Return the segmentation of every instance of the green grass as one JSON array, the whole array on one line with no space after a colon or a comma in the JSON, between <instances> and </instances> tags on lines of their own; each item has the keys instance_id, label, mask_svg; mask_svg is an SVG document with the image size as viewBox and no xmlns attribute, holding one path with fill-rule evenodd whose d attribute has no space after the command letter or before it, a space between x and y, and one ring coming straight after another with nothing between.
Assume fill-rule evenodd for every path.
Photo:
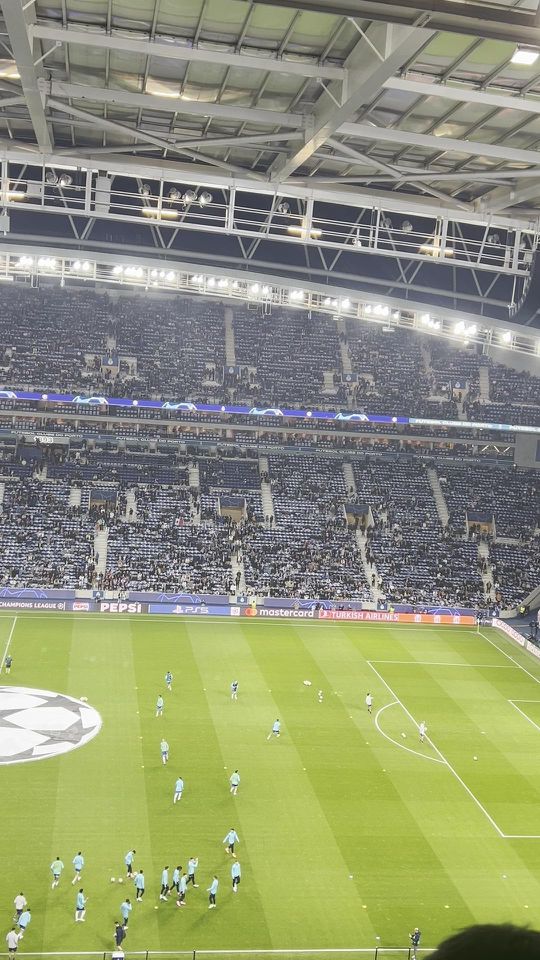
<instances>
[{"instance_id":1,"label":"green grass","mask_svg":"<svg viewBox=\"0 0 540 960\"><path fill-rule=\"evenodd\" d=\"M408 931L419 924L426 947L467 923L504 920L540 926L540 836L528 839L515 836L540 834L540 666L494 630L485 630L485 638L465 629L384 625L158 619L20 615L12 637L13 670L3 682L86 696L103 717L102 732L84 748L57 759L2 767L2 838L0 849L5 929L9 928L11 899L24 890L34 917L24 941L24 951L109 950L122 896L130 891L109 881L124 874L123 855L133 845L148 882L144 903L134 905L128 938L129 950L370 947L406 945ZM158 901L161 868L186 863L191 853L200 857L199 890L189 889L186 909ZM86 924L75 924L71 860L80 848L87 859L82 883L89 898ZM231 825L238 830L242 881L237 897L231 891L230 864L221 841ZM58 889L51 891L49 865L58 853L68 866ZM206 889L214 872L221 878L217 910L208 912ZM413 721L426 720L433 744L420 745ZM237 798L229 796L228 776L237 767L243 777ZM182 775L187 786L181 803L172 805L175 776ZM170 763L162 766L158 746L163 732L170 743ZM276 716L282 719L282 739L268 742L266 736ZM0 655L14 619L0 616ZM159 691L165 695L165 716L156 720L153 708ZM169 667L175 676L172 694L164 690L163 676ZM375 697L373 716L368 716L363 700L369 688ZM239 702L230 702L229 683L240 679Z\"/></svg>"}]
</instances>

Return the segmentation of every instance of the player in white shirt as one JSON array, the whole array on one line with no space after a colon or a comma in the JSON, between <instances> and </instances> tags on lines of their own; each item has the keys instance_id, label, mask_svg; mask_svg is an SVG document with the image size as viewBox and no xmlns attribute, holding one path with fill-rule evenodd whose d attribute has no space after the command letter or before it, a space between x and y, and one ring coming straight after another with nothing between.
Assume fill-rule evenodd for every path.
<instances>
[{"instance_id":1,"label":"player in white shirt","mask_svg":"<svg viewBox=\"0 0 540 960\"><path fill-rule=\"evenodd\" d=\"M425 736L427 732L427 726L425 722L426 721L421 721L419 725L419 728L420 742L424 743Z\"/></svg>"},{"instance_id":2,"label":"player in white shirt","mask_svg":"<svg viewBox=\"0 0 540 960\"><path fill-rule=\"evenodd\" d=\"M27 905L27 901L22 891L14 898L15 914L12 921L17 923L23 911Z\"/></svg>"},{"instance_id":3,"label":"player in white shirt","mask_svg":"<svg viewBox=\"0 0 540 960\"><path fill-rule=\"evenodd\" d=\"M366 695L365 700L366 706L369 714L373 713L372 712L373 698L370 692L369 691Z\"/></svg>"},{"instance_id":4,"label":"player in white shirt","mask_svg":"<svg viewBox=\"0 0 540 960\"><path fill-rule=\"evenodd\" d=\"M19 935L13 927L7 934L5 939L7 943L8 948L9 956L13 957L17 950L19 938Z\"/></svg>"}]
</instances>

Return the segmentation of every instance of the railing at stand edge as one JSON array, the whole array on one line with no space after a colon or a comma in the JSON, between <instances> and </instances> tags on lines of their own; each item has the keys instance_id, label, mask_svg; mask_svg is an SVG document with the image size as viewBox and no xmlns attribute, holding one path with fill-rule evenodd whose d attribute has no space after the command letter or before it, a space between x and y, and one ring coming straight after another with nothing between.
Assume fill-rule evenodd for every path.
<instances>
[{"instance_id":1,"label":"railing at stand edge","mask_svg":"<svg viewBox=\"0 0 540 960\"><path fill-rule=\"evenodd\" d=\"M411 947L390 947L377 946L368 948L317 949L307 950L298 949L226 950L130 951L99 951L24 953L25 960L45 960L45 958L62 958L62 960L78 960L78 958L97 958L97 960L223 960L227 958L243 960L257 960L265 958L279 960L355 960L413 960L413 951ZM429 957L436 948L417 948L416 957L420 960Z\"/></svg>"}]
</instances>

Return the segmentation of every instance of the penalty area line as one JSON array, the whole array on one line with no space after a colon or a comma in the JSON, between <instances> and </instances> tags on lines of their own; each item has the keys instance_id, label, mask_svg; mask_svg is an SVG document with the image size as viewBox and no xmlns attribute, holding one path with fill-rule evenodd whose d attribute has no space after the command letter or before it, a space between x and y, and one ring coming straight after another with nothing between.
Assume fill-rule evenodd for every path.
<instances>
[{"instance_id":1,"label":"penalty area line","mask_svg":"<svg viewBox=\"0 0 540 960\"><path fill-rule=\"evenodd\" d=\"M426 736L426 738L448 769L480 810L501 838L505 838L505 835L496 822L473 792L467 785L447 759L435 744L432 739ZM397 703L399 703L414 725L418 728L419 724L391 687L374 666L370 660L366 661L371 669L377 676Z\"/></svg>"},{"instance_id":2,"label":"penalty area line","mask_svg":"<svg viewBox=\"0 0 540 960\"><path fill-rule=\"evenodd\" d=\"M508 701L521 715L523 717L540 732L540 726L533 720L519 707L515 701L509 699ZM522 702L539 702L537 701L519 701Z\"/></svg>"},{"instance_id":3,"label":"penalty area line","mask_svg":"<svg viewBox=\"0 0 540 960\"><path fill-rule=\"evenodd\" d=\"M17 623L18 618L16 615L13 619L12 627L11 628L0 664L0 675L4 668L5 662L13 636L15 628Z\"/></svg>"}]
</instances>

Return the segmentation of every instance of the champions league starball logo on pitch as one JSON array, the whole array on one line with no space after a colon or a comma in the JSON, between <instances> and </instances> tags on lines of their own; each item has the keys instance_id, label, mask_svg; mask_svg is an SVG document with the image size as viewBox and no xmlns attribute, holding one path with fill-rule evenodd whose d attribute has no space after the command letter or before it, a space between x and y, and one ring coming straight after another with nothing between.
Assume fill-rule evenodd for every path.
<instances>
[{"instance_id":1,"label":"champions league starball logo on pitch","mask_svg":"<svg viewBox=\"0 0 540 960\"><path fill-rule=\"evenodd\" d=\"M97 711L86 703L63 694L38 689L8 686L0 686L0 765L27 762L48 758L63 754L82 746L97 735L101 727L101 718Z\"/></svg>"}]
</instances>

